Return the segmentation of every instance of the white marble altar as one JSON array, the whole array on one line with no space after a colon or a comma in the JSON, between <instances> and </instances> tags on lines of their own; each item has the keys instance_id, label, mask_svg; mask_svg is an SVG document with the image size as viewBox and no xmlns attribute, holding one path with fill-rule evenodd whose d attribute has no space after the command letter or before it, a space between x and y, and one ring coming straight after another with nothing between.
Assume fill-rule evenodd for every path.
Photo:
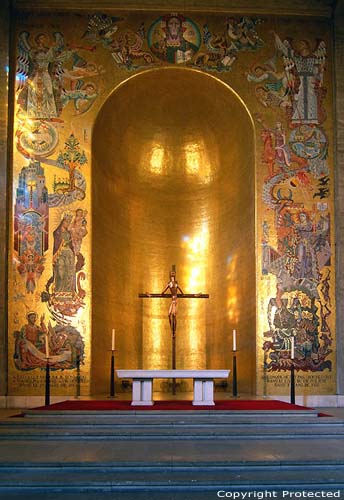
<instances>
[{"instance_id":1,"label":"white marble altar","mask_svg":"<svg viewBox=\"0 0 344 500\"><path fill-rule=\"evenodd\" d=\"M228 378L230 370L115 370L119 378L129 378L133 379L132 406L140 406L153 405L153 380L164 378L192 378L194 391L192 404L196 406L214 406L214 379L219 378Z\"/></svg>"}]
</instances>

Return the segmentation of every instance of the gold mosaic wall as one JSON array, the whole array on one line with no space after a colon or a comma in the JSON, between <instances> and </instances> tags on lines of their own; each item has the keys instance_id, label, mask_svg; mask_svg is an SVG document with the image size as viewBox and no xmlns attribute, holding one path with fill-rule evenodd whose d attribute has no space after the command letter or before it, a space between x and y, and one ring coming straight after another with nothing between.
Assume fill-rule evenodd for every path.
<instances>
[{"instance_id":1,"label":"gold mosaic wall","mask_svg":"<svg viewBox=\"0 0 344 500\"><path fill-rule=\"evenodd\" d=\"M76 394L79 377L81 394L107 392L112 328L116 328L117 364L121 367L168 367L171 361L167 301L138 299L139 292L162 292L171 266L176 264L179 284L185 293L209 293L209 299L178 302L177 366L184 368L223 368L231 365L232 328L238 331L239 391L275 395L288 393L290 366L295 363L297 389L305 394L334 394L336 390L335 343L333 168L331 45L327 21L286 18L195 14L124 13L103 14L77 14L29 15L16 21L17 62L13 168L12 257L9 272L9 394L16 395L42 394L44 386L44 365L48 352L52 369L52 394Z\"/></svg>"}]
</instances>

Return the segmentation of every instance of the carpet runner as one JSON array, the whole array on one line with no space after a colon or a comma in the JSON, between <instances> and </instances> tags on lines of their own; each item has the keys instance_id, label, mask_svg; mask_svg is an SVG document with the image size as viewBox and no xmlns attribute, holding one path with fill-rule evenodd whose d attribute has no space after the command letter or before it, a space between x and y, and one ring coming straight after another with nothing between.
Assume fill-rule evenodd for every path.
<instances>
[{"instance_id":1,"label":"carpet runner","mask_svg":"<svg viewBox=\"0 0 344 500\"><path fill-rule=\"evenodd\" d=\"M131 406L131 401L127 400L67 400L61 402L35 408L35 410L46 411L118 411L122 410L127 411L177 411L195 410L248 411L315 411L311 408L276 400L223 400L215 401L215 406L194 406L190 400L180 400L158 401L152 406Z\"/></svg>"}]
</instances>

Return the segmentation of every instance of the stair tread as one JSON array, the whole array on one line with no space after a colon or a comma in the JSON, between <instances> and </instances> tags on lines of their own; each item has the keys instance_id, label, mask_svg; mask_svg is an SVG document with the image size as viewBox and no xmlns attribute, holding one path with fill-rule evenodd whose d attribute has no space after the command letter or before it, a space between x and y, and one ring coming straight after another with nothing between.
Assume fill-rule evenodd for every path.
<instances>
[{"instance_id":1,"label":"stair tread","mask_svg":"<svg viewBox=\"0 0 344 500\"><path fill-rule=\"evenodd\" d=\"M183 471L179 470L151 471L110 471L98 470L94 471L63 468L48 469L36 468L28 471L16 468L9 470L0 470L0 492L3 487L22 486L30 486L34 487L43 486L47 488L56 486L77 487L89 485L98 486L110 484L118 486L136 486L145 485L156 486L166 484L167 476L169 486L193 486L206 484L210 486L248 484L265 485L270 484L289 484L297 485L312 484L314 488L318 484L325 484L329 485L334 482L339 482L344 485L344 469L321 470L317 469L313 470L309 468L305 469L299 466L298 470L282 470L278 468L271 468L263 474L261 469L252 467L244 470L232 469L221 470L213 468L192 471L188 470Z\"/></svg>"}]
</instances>

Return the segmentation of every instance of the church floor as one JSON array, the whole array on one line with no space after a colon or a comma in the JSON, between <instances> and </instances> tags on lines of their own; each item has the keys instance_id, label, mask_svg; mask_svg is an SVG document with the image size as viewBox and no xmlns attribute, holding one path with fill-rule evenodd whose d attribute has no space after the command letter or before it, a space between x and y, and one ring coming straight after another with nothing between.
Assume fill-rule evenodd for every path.
<instances>
[{"instance_id":1,"label":"church floor","mask_svg":"<svg viewBox=\"0 0 344 500\"><path fill-rule=\"evenodd\" d=\"M289 415L282 413L253 417L248 414L242 417L231 413L219 415L179 414L141 415L115 414L111 416L91 415L72 417L65 415L59 417L44 415L12 418L21 412L17 409L0 409L0 500L215 500L222 497L236 500L276 498L291 499L313 497L344 498L344 408L322 408L317 410L334 416L328 417ZM215 399L225 399L222 391ZM183 399L179 393L176 399ZM244 498L244 492L251 495Z\"/></svg>"},{"instance_id":2,"label":"church floor","mask_svg":"<svg viewBox=\"0 0 344 500\"><path fill-rule=\"evenodd\" d=\"M248 487L246 490L240 490L228 491L223 489L213 488L207 491L181 491L172 493L167 491L145 492L138 491L134 492L127 492L123 491L117 492L87 492L63 493L59 492L43 493L37 492L29 494L8 493L4 496L0 496L0 500L217 500L221 498L240 500L254 499L263 500L274 498L278 500L294 500L308 493L301 490L282 490L282 491L262 489L256 489ZM314 496L319 493L328 498L344 498L344 491L336 489L327 489L313 490Z\"/></svg>"}]
</instances>

